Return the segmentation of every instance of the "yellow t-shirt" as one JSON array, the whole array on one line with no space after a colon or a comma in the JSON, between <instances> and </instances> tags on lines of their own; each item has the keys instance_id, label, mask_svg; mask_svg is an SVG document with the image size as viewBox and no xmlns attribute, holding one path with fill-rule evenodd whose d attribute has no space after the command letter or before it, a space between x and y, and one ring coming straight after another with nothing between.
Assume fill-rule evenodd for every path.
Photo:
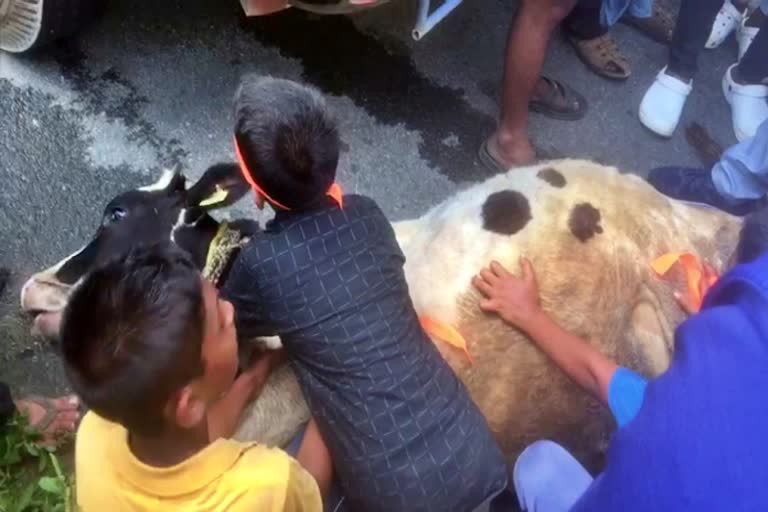
<instances>
[{"instance_id":1,"label":"yellow t-shirt","mask_svg":"<svg viewBox=\"0 0 768 512\"><path fill-rule=\"evenodd\" d=\"M295 512L322 512L322 502L318 487L313 477L294 459L281 450L253 443L242 443L232 440L218 440L187 460L173 467L159 468L148 466L137 459L129 449L127 430L90 412L84 416L78 431L76 443L76 484L77 502L83 512L161 511Z\"/></svg>"}]
</instances>

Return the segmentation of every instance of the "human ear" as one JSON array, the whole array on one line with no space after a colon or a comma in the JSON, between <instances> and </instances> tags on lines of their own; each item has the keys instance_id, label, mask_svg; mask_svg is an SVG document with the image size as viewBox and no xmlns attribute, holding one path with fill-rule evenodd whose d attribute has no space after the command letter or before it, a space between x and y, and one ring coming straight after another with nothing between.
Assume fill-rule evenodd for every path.
<instances>
[{"instance_id":1,"label":"human ear","mask_svg":"<svg viewBox=\"0 0 768 512\"><path fill-rule=\"evenodd\" d=\"M205 420L207 408L206 403L194 390L191 385L187 385L180 390L172 400L170 404L171 420L178 426L186 429L190 429L198 425Z\"/></svg>"}]
</instances>

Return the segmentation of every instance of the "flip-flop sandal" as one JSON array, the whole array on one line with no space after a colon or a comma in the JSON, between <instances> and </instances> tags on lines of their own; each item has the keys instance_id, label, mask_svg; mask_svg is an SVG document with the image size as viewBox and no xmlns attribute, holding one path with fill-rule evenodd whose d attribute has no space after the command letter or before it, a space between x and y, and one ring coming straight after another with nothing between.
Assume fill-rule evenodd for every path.
<instances>
[{"instance_id":1,"label":"flip-flop sandal","mask_svg":"<svg viewBox=\"0 0 768 512\"><path fill-rule=\"evenodd\" d=\"M658 0L653 3L652 16L645 18L641 18L629 15L623 16L621 20L624 23L635 28L653 40L661 44L670 44L675 25L675 17L669 7L662 5Z\"/></svg>"},{"instance_id":2,"label":"flip-flop sandal","mask_svg":"<svg viewBox=\"0 0 768 512\"><path fill-rule=\"evenodd\" d=\"M478 158L483 165L494 173L505 173L510 169L506 165L496 159L490 152L488 148L488 138L481 145L478 151Z\"/></svg>"},{"instance_id":3,"label":"flip-flop sandal","mask_svg":"<svg viewBox=\"0 0 768 512\"><path fill-rule=\"evenodd\" d=\"M495 173L505 173L511 169L512 167L505 165L494 157L488 148L488 138L481 145L478 151L478 157L481 163L487 168ZM534 146L534 150L536 154L536 157L530 165L547 160L559 158L563 157L555 151L542 149L535 145Z\"/></svg>"},{"instance_id":4,"label":"flip-flop sandal","mask_svg":"<svg viewBox=\"0 0 768 512\"><path fill-rule=\"evenodd\" d=\"M586 99L571 87L559 81L544 76L539 77L550 85L549 90L546 96L535 99L529 100L529 110L557 120L578 120L583 118L586 113L588 107Z\"/></svg>"},{"instance_id":5,"label":"flip-flop sandal","mask_svg":"<svg viewBox=\"0 0 768 512\"><path fill-rule=\"evenodd\" d=\"M600 76L611 80L622 81L628 79L631 74L631 69L628 60L621 51L613 38L608 34L595 38L586 40L577 38L569 34L566 37L573 47L580 59L594 72Z\"/></svg>"}]
</instances>

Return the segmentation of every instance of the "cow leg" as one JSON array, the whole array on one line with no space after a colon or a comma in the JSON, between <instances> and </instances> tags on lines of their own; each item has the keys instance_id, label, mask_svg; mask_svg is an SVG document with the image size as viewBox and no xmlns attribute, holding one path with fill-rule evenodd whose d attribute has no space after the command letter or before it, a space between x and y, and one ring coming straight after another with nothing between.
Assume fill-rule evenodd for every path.
<instances>
[{"instance_id":1,"label":"cow leg","mask_svg":"<svg viewBox=\"0 0 768 512\"><path fill-rule=\"evenodd\" d=\"M667 317L665 313L670 310L670 305L662 302L652 288L642 283L640 291L631 310L627 329L625 333L623 346L619 351L620 362L627 365L649 377L655 377L667 369L671 361L672 353L673 324Z\"/></svg>"}]
</instances>

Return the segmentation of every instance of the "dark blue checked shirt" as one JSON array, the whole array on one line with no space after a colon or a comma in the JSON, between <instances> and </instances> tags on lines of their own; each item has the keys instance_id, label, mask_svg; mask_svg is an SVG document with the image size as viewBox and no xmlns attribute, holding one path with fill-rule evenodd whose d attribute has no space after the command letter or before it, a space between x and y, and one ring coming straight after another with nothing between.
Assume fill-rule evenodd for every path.
<instances>
[{"instance_id":1,"label":"dark blue checked shirt","mask_svg":"<svg viewBox=\"0 0 768 512\"><path fill-rule=\"evenodd\" d=\"M353 195L344 197L344 209L330 204L309 212L280 211L266 229L245 247L230 272L222 293L236 305L238 331L248 336L280 334L312 412L326 440L347 499L356 510L391 512L416 511L458 512L471 510L507 486L506 463L482 416L464 388L421 328L408 293L403 270L404 258L389 222L372 199Z\"/></svg>"}]
</instances>

